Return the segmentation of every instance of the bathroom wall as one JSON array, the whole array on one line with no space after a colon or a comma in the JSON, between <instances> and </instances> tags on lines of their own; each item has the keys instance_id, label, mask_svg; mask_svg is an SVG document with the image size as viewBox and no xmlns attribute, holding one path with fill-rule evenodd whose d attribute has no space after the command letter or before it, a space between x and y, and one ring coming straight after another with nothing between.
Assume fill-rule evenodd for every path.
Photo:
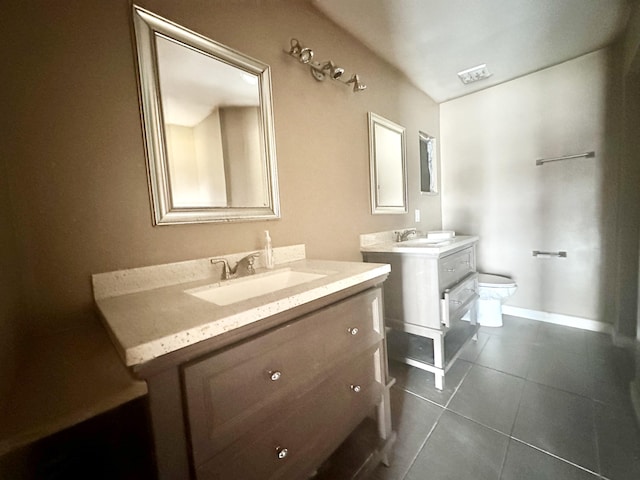
<instances>
[{"instance_id":1,"label":"bathroom wall","mask_svg":"<svg viewBox=\"0 0 640 480\"><path fill-rule=\"evenodd\" d=\"M614 274L609 266L614 264L611 238L603 233L615 231L615 164L607 152L605 143L609 66L609 50L601 50L576 59L464 97L441 104L443 228L480 235L478 263L482 271L513 276L520 288L507 304L543 314L557 314L611 323L612 317L606 314L607 302L614 302L607 292ZM536 159L593 151L597 152L595 158L570 160L535 166ZM532 257L532 250L567 251L567 259Z\"/></svg>"},{"instance_id":2,"label":"bathroom wall","mask_svg":"<svg viewBox=\"0 0 640 480\"><path fill-rule=\"evenodd\" d=\"M90 278L93 273L183 260L259 248L263 229L270 229L275 246L305 242L309 257L359 261L358 234L413 226L413 209L421 208L423 230L441 228L440 196L420 196L418 181L418 130L439 137L439 107L397 72L303 1L257 1L145 0L136 3L169 19L271 65L282 216L278 221L152 227L131 34L129 0L71 0L63 2L28 0L3 5L2 26L4 63L12 67L5 79L3 116L11 119L10 129L0 132L8 161L7 176L13 205L12 218L17 239L21 289L28 320L23 325L33 334L44 334L84 324L94 319ZM367 114L369 110L407 127L410 215L370 215ZM351 73L358 72L369 88L358 94L335 82L315 82L308 69L284 53L292 36L314 49L318 60L332 59Z\"/></svg>"},{"instance_id":3,"label":"bathroom wall","mask_svg":"<svg viewBox=\"0 0 640 480\"><path fill-rule=\"evenodd\" d=\"M0 205L3 205L0 209L0 411L2 411L3 401L12 381L17 363L17 354L19 339L20 327L18 319L19 291L17 287L18 283L18 266L16 254L16 244L13 232L13 226L10 214L10 205L5 164L5 157L0 146Z\"/></svg>"},{"instance_id":4,"label":"bathroom wall","mask_svg":"<svg viewBox=\"0 0 640 480\"><path fill-rule=\"evenodd\" d=\"M618 182L620 199L618 211L618 268L617 289L618 315L616 321L616 333L624 337L640 339L640 295L638 291L639 272L640 266L638 251L640 247L640 213L638 209L640 202L640 135L640 3L634 1L625 34L620 44L621 71L620 80L621 93L618 111L622 121L619 129L620 153ZM637 369L640 373L640 363Z\"/></svg>"}]
</instances>

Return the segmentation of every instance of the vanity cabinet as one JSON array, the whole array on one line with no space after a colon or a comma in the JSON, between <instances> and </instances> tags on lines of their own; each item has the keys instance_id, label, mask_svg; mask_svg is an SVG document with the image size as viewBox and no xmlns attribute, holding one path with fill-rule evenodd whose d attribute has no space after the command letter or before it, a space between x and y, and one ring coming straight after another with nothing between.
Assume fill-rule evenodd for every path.
<instances>
[{"instance_id":1,"label":"vanity cabinet","mask_svg":"<svg viewBox=\"0 0 640 480\"><path fill-rule=\"evenodd\" d=\"M385 247L376 252L374 246L362 251L365 262L386 263L391 264L391 272L384 285L385 321L392 330L388 336L390 357L434 373L436 388L443 389L445 373L451 366L468 340L475 337L478 328L476 320L476 301L478 297L478 274L476 270L475 237L460 237L452 241L446 248L430 247L403 248ZM460 321L468 311L471 322Z\"/></svg>"},{"instance_id":2,"label":"vanity cabinet","mask_svg":"<svg viewBox=\"0 0 640 480\"><path fill-rule=\"evenodd\" d=\"M146 365L138 368L149 384L151 413L158 459L164 459L159 469L161 479L194 478L198 480L239 479L247 480L286 479L297 480L312 477L327 458L365 421L377 423L375 447L367 456L369 465L354 477L369 471L380 461L388 462L388 452L395 436L391 429L387 359L381 287L375 286L340 299L317 301L288 313L289 318L272 318L272 328L248 336L244 335L217 345L194 345L197 351L176 352L170 355L179 355L173 366L163 357L161 366Z\"/></svg>"}]
</instances>

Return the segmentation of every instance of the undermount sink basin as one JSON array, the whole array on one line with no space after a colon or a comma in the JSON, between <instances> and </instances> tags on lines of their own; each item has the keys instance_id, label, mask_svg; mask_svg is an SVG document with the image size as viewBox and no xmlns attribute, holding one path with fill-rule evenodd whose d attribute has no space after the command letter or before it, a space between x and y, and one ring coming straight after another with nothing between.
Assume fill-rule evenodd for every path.
<instances>
[{"instance_id":1,"label":"undermount sink basin","mask_svg":"<svg viewBox=\"0 0 640 480\"><path fill-rule=\"evenodd\" d=\"M187 290L186 293L215 304L223 306L252 298L316 280L327 276L327 273L319 273L298 271L289 269L283 269L275 271L227 281L228 282Z\"/></svg>"},{"instance_id":2,"label":"undermount sink basin","mask_svg":"<svg viewBox=\"0 0 640 480\"><path fill-rule=\"evenodd\" d=\"M396 246L403 247L420 247L437 246L444 245L450 243L451 239L430 239L423 237L417 238L400 242Z\"/></svg>"}]
</instances>

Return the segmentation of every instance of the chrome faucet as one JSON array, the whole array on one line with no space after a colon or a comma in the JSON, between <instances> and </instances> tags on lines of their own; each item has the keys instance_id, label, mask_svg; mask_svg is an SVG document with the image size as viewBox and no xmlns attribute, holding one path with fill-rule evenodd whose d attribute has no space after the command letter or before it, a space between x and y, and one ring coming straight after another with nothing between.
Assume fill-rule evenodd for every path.
<instances>
[{"instance_id":1,"label":"chrome faucet","mask_svg":"<svg viewBox=\"0 0 640 480\"><path fill-rule=\"evenodd\" d=\"M414 228L410 228L412 229L407 229L401 232L399 231L395 231L394 233L396 237L396 242L406 241L409 237L413 235L417 235L417 230Z\"/></svg>"},{"instance_id":2,"label":"chrome faucet","mask_svg":"<svg viewBox=\"0 0 640 480\"><path fill-rule=\"evenodd\" d=\"M247 275L251 275L255 273L254 263L256 258L262 254L259 252L253 252L240 259L232 268L226 258L214 258L210 260L211 264L223 263L221 279L224 280L228 280L235 277L241 277Z\"/></svg>"}]
</instances>

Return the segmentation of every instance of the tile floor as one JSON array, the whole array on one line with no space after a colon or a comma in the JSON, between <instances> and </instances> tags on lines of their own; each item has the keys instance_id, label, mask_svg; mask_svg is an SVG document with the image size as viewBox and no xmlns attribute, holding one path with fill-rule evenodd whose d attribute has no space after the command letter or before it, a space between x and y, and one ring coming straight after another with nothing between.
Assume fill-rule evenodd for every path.
<instances>
[{"instance_id":1,"label":"tile floor","mask_svg":"<svg viewBox=\"0 0 640 480\"><path fill-rule=\"evenodd\" d=\"M394 427L399 432L392 467L380 466L372 477L376 480L499 480L561 479L582 480L640 480L640 431L631 412L628 385L634 374L633 352L613 346L609 336L505 315L503 328L480 328L478 342L468 345L446 376L445 390L436 391L432 373L390 361L390 372L398 380L391 390Z\"/></svg>"}]
</instances>

